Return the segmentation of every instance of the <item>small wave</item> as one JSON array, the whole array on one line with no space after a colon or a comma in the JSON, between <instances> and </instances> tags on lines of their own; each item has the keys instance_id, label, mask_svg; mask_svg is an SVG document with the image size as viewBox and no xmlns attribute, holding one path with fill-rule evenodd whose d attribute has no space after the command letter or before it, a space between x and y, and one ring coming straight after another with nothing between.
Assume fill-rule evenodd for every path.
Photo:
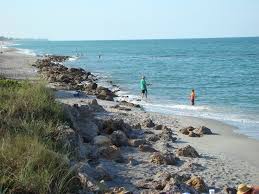
<instances>
[{"instance_id":1,"label":"small wave","mask_svg":"<svg viewBox=\"0 0 259 194\"><path fill-rule=\"evenodd\" d=\"M75 61L80 57L74 56L70 57L69 57L68 61Z\"/></svg>"},{"instance_id":2,"label":"small wave","mask_svg":"<svg viewBox=\"0 0 259 194\"><path fill-rule=\"evenodd\" d=\"M36 52L35 54L32 50L28 49L16 49L19 51L17 52L23 54L27 55L36 56Z\"/></svg>"}]
</instances>

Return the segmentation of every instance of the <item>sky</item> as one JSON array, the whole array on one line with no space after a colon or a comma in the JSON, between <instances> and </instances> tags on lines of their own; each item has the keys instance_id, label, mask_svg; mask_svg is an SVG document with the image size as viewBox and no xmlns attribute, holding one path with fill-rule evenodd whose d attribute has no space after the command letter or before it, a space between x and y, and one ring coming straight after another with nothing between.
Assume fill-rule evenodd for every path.
<instances>
[{"instance_id":1,"label":"sky","mask_svg":"<svg viewBox=\"0 0 259 194\"><path fill-rule=\"evenodd\" d=\"M46 38L52 40L106 40L129 39L160 39L183 38L202 38L225 37L240 37L259 36L259 0L0 0L0 35L11 37L24 38Z\"/></svg>"}]
</instances>

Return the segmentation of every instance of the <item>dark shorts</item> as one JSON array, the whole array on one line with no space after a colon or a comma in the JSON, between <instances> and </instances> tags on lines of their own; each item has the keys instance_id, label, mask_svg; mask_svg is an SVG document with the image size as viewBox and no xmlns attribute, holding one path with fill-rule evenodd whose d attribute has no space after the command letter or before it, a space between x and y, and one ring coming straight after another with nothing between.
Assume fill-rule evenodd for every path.
<instances>
[{"instance_id":1,"label":"dark shorts","mask_svg":"<svg viewBox=\"0 0 259 194\"><path fill-rule=\"evenodd\" d=\"M147 93L147 92L146 88L145 90L141 90L143 94Z\"/></svg>"},{"instance_id":2,"label":"dark shorts","mask_svg":"<svg viewBox=\"0 0 259 194\"><path fill-rule=\"evenodd\" d=\"M191 100L192 105L196 104L194 103L194 99Z\"/></svg>"}]
</instances>

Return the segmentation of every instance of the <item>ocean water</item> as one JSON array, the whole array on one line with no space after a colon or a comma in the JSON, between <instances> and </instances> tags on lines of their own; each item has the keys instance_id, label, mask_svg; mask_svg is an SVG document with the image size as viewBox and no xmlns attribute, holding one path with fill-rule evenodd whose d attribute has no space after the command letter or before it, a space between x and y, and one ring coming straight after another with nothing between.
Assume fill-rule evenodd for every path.
<instances>
[{"instance_id":1,"label":"ocean water","mask_svg":"<svg viewBox=\"0 0 259 194\"><path fill-rule=\"evenodd\" d=\"M254 138L259 139L259 38L223 38L219 39L146 40L114 41L19 41L15 46L30 54L34 53L39 54L53 54L74 56L67 64L71 66L82 67L100 76L102 82L109 80L120 87L120 96L128 96L133 102L140 98L140 91L139 82L142 75L145 75L148 83L153 84L148 89L148 99L137 103L142 104L146 110L171 114L201 117L219 120L235 126L239 128L238 133L242 133ZM189 97L192 87L196 92L197 98L195 106L190 106Z\"/></svg>"}]
</instances>

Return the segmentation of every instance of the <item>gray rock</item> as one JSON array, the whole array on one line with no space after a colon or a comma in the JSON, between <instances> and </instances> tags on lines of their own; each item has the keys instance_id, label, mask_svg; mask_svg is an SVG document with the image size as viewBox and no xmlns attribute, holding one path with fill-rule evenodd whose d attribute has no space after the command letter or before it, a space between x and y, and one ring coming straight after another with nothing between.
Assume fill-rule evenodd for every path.
<instances>
[{"instance_id":1,"label":"gray rock","mask_svg":"<svg viewBox=\"0 0 259 194\"><path fill-rule=\"evenodd\" d=\"M112 143L111 139L107 137L102 135L97 135L99 136L94 137L93 141L95 145L102 146L107 145L111 145Z\"/></svg>"},{"instance_id":2,"label":"gray rock","mask_svg":"<svg viewBox=\"0 0 259 194\"><path fill-rule=\"evenodd\" d=\"M205 135L203 134L210 135L212 134L212 131L208 128L204 126L202 126L199 128L194 130L195 133L201 135Z\"/></svg>"},{"instance_id":3,"label":"gray rock","mask_svg":"<svg viewBox=\"0 0 259 194\"><path fill-rule=\"evenodd\" d=\"M143 126L150 128L155 127L155 125L151 119L148 119L143 122Z\"/></svg>"},{"instance_id":4,"label":"gray rock","mask_svg":"<svg viewBox=\"0 0 259 194\"><path fill-rule=\"evenodd\" d=\"M137 147L146 143L146 140L142 139L130 139L128 142L129 145L135 147Z\"/></svg>"},{"instance_id":5,"label":"gray rock","mask_svg":"<svg viewBox=\"0 0 259 194\"><path fill-rule=\"evenodd\" d=\"M123 131L117 130L118 131L114 131L110 136L112 143L117 146L124 146L128 145L128 139L126 135Z\"/></svg>"},{"instance_id":6,"label":"gray rock","mask_svg":"<svg viewBox=\"0 0 259 194\"><path fill-rule=\"evenodd\" d=\"M178 156L190 157L195 158L200 157L200 155L198 153L192 146L188 145L188 146L181 148L177 149L176 152Z\"/></svg>"}]
</instances>

